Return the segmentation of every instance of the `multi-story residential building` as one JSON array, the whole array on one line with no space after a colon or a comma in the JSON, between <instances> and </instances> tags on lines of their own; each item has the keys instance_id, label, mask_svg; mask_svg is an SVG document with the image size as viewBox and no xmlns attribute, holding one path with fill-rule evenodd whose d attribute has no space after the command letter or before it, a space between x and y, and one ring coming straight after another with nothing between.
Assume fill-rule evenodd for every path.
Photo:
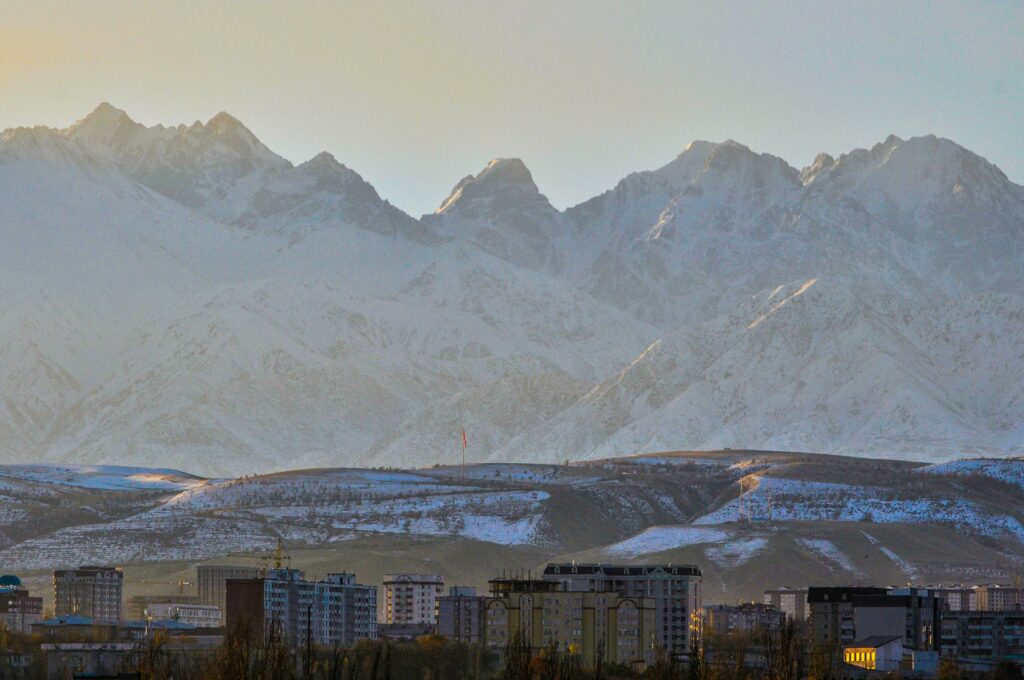
<instances>
[{"instance_id":1,"label":"multi-story residential building","mask_svg":"<svg viewBox=\"0 0 1024 680\"><path fill-rule=\"evenodd\" d=\"M705 633L725 634L738 633L749 633L766 630L778 630L786 619L786 614L772 605L759 603L745 603L737 605L709 605L704 607L703 629Z\"/></svg>"},{"instance_id":2,"label":"multi-story residential building","mask_svg":"<svg viewBox=\"0 0 1024 680\"><path fill-rule=\"evenodd\" d=\"M809 587L807 598L810 633L818 640L835 645L846 645L854 642L857 638L855 627L853 599L858 596L886 595L887 590L883 588L867 587Z\"/></svg>"},{"instance_id":3,"label":"multi-story residential building","mask_svg":"<svg viewBox=\"0 0 1024 680\"><path fill-rule=\"evenodd\" d=\"M852 598L854 613L854 627L857 639L900 636L903 648L917 651L936 650L940 648L940 629L941 601L928 590L914 588L894 589L882 595L857 595Z\"/></svg>"},{"instance_id":4,"label":"multi-story residential building","mask_svg":"<svg viewBox=\"0 0 1024 680\"><path fill-rule=\"evenodd\" d=\"M599 592L614 593L623 598L652 598L655 605L656 644L674 655L686 654L689 649L691 632L699 626L702 608L702 571L694 565L651 565L633 566L602 564L561 563L547 565L543 574L544 580L560 583L564 591Z\"/></svg>"},{"instance_id":5,"label":"multi-story residential building","mask_svg":"<svg viewBox=\"0 0 1024 680\"><path fill-rule=\"evenodd\" d=\"M1024 588L1010 585L988 584L975 587L976 606L973 608L978 611L1018 611L1024 609Z\"/></svg>"},{"instance_id":6,"label":"multi-story residential building","mask_svg":"<svg viewBox=\"0 0 1024 680\"><path fill-rule=\"evenodd\" d=\"M98 623L112 623L122 620L123 616L122 594L123 590L123 573L120 568L104 566L83 566L76 569L53 571L54 611L56 616L73 615L87 617Z\"/></svg>"},{"instance_id":7,"label":"multi-story residential building","mask_svg":"<svg viewBox=\"0 0 1024 680\"><path fill-rule=\"evenodd\" d=\"M955 586L945 586L929 587L929 589L935 596L939 598L942 610L947 611L971 611L977 609L977 596L975 587L969 586L953 585Z\"/></svg>"},{"instance_id":8,"label":"multi-story residential building","mask_svg":"<svg viewBox=\"0 0 1024 680\"><path fill-rule=\"evenodd\" d=\"M0 576L0 628L15 632L27 634L31 632L31 626L42 619L42 597L32 597L28 590L22 587L22 583L18 577L10 575Z\"/></svg>"},{"instance_id":9,"label":"multi-story residential building","mask_svg":"<svg viewBox=\"0 0 1024 680\"><path fill-rule=\"evenodd\" d=\"M231 579L254 579L260 577L260 571L257 567L245 566L221 565L199 565L197 571L198 603L215 606L223 613L226 608L226 580Z\"/></svg>"},{"instance_id":10,"label":"multi-story residential building","mask_svg":"<svg viewBox=\"0 0 1024 680\"><path fill-rule=\"evenodd\" d=\"M1024 658L1024 611L972 611L962 612L946 611L941 614L941 651L944 656L954 656L962 658L1003 659L1010 657Z\"/></svg>"},{"instance_id":11,"label":"multi-story residential building","mask_svg":"<svg viewBox=\"0 0 1024 680\"><path fill-rule=\"evenodd\" d=\"M788 619L799 621L805 621L808 615L807 598L808 592L806 588L796 589L783 586L776 589L763 591L763 604L771 605L782 611Z\"/></svg>"},{"instance_id":12,"label":"multi-story residential building","mask_svg":"<svg viewBox=\"0 0 1024 680\"><path fill-rule=\"evenodd\" d=\"M222 612L216 606L192 603L172 602L165 602L161 603L153 603L147 606L144 612L145 619L172 620L202 628L217 628L222 626L223 622Z\"/></svg>"},{"instance_id":13,"label":"multi-story residential building","mask_svg":"<svg viewBox=\"0 0 1024 680\"><path fill-rule=\"evenodd\" d=\"M292 569L271 569L265 577L253 579L228 579L226 583L226 623L229 628L243 624L250 626L253 633L261 636L274 629L294 644L303 644L307 639L316 644L331 645L346 645L361 639L375 639L377 635L376 610L376 587L357 584L353 573L331 573L323 581L306 581L301 571Z\"/></svg>"},{"instance_id":14,"label":"multi-story residential building","mask_svg":"<svg viewBox=\"0 0 1024 680\"><path fill-rule=\"evenodd\" d=\"M449 588L449 594L438 598L438 634L453 639L469 643L479 643L483 641L483 633L485 597L478 596L475 588L459 586Z\"/></svg>"},{"instance_id":15,"label":"multi-story residential building","mask_svg":"<svg viewBox=\"0 0 1024 680\"><path fill-rule=\"evenodd\" d=\"M496 579L491 581L491 595L485 602L485 644L500 656L517 635L522 635L535 654L545 648L554 647L558 653L578 653L584 665L593 665L599 655L608 663L632 664L649 663L654 659L658 638L654 598L621 596L611 591L566 591L557 581L530 579Z\"/></svg>"},{"instance_id":16,"label":"multi-story residential building","mask_svg":"<svg viewBox=\"0 0 1024 680\"><path fill-rule=\"evenodd\" d=\"M443 576L436 574L387 574L384 578L383 585L385 595L383 617L383 622L390 625L430 624L436 626L438 618L438 598L443 595L444 585Z\"/></svg>"}]
</instances>

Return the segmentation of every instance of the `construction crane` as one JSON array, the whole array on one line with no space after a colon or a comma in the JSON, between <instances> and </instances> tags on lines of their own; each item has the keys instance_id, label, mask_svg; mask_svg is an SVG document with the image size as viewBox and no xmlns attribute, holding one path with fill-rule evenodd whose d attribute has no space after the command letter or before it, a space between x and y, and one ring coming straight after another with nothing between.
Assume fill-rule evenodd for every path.
<instances>
[{"instance_id":1,"label":"construction crane","mask_svg":"<svg viewBox=\"0 0 1024 680\"><path fill-rule=\"evenodd\" d=\"M281 569L286 561L290 567L290 555L285 551L283 541L279 536L274 553L267 555L263 555L260 559L264 562L272 563L274 569ZM267 570L265 566L263 570Z\"/></svg>"}]
</instances>

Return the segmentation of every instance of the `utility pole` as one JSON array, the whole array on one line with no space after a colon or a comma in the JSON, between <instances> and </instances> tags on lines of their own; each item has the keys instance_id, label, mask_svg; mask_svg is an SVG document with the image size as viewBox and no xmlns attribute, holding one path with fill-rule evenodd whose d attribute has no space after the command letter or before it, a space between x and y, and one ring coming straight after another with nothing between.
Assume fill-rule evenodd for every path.
<instances>
[{"instance_id":1,"label":"utility pole","mask_svg":"<svg viewBox=\"0 0 1024 680\"><path fill-rule=\"evenodd\" d=\"M312 651L311 646L312 642L311 627L311 604L307 604L307 611L306 650L304 668L304 675L307 679L312 677L311 670L311 663Z\"/></svg>"},{"instance_id":2,"label":"utility pole","mask_svg":"<svg viewBox=\"0 0 1024 680\"><path fill-rule=\"evenodd\" d=\"M465 461L466 451L468 443L465 427L462 427L462 465L461 469L463 482L466 480Z\"/></svg>"}]
</instances>

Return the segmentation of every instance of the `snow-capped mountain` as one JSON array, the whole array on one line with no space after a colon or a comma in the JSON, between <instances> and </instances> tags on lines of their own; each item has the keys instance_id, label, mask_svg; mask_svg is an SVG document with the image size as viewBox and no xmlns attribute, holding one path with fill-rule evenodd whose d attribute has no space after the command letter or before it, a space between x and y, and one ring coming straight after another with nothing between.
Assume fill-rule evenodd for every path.
<instances>
[{"instance_id":1,"label":"snow-capped mountain","mask_svg":"<svg viewBox=\"0 0 1024 680\"><path fill-rule=\"evenodd\" d=\"M238 120L222 112L203 124L145 127L107 103L66 129L12 129L0 136L0 281L6 302L0 313L0 461L158 464L216 476L310 465L431 464L461 457L461 428L470 434L469 460L559 461L683 447L752 446L944 460L964 454L1009 455L1024 449L1024 189L982 158L944 138L896 138L834 158L823 154L803 170L734 142L694 142L663 168L631 174L606 193L562 212L551 205L519 159L499 159L460 181L433 214L414 219L383 199L367 181L326 152L296 166L274 153Z\"/></svg>"}]
</instances>

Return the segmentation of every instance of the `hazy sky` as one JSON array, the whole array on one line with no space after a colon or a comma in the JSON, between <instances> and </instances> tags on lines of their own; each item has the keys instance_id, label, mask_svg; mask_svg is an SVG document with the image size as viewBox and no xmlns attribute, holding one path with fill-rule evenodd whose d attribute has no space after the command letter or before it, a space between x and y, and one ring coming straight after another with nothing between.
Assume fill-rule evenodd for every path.
<instances>
[{"instance_id":1,"label":"hazy sky","mask_svg":"<svg viewBox=\"0 0 1024 680\"><path fill-rule=\"evenodd\" d=\"M65 126L106 99L145 124L204 121L222 109L234 114L271 148L297 163L325 149L370 180L382 195L414 215L434 210L458 179L502 155L523 157L540 187L559 208L576 203L613 186L625 173L662 166L694 139L734 139L802 167L820 150L836 154L883 140L890 132L905 137L932 132L955 140L997 163L1013 180L1024 184L1024 2L717 2L479 1L387 2L157 2L0 0L0 128L36 124Z\"/></svg>"}]
</instances>

